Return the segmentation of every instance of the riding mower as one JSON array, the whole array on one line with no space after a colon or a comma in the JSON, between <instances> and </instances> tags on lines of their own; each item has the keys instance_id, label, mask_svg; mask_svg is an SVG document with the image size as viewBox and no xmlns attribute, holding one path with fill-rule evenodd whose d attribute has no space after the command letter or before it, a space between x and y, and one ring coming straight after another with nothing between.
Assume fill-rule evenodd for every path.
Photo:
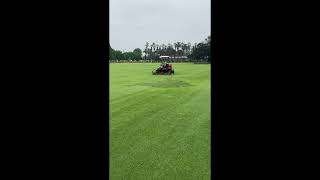
<instances>
[{"instance_id":1,"label":"riding mower","mask_svg":"<svg viewBox=\"0 0 320 180\"><path fill-rule=\"evenodd\" d=\"M173 75L174 73L174 69L172 68L172 64L164 63L160 65L160 67L152 71L152 74L155 75Z\"/></svg>"}]
</instances>

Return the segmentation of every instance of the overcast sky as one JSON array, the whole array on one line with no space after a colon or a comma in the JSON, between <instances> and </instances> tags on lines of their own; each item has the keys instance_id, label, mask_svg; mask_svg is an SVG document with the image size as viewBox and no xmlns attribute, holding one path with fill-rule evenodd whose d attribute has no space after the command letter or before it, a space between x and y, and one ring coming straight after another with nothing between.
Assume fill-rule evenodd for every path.
<instances>
[{"instance_id":1,"label":"overcast sky","mask_svg":"<svg viewBox=\"0 0 320 180\"><path fill-rule=\"evenodd\" d=\"M139 48L143 50L146 42L152 43L153 42L160 44L165 43L173 43L178 41L186 43L194 43L202 41L210 34L210 22L210 0L109 0L110 4L110 35L110 44L113 49L124 51L131 51L136 48Z\"/></svg>"}]
</instances>

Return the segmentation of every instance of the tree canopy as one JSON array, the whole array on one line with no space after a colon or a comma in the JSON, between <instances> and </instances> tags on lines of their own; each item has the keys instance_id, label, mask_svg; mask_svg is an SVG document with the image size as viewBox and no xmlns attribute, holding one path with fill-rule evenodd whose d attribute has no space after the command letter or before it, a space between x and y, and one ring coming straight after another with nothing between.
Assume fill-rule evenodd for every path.
<instances>
[{"instance_id":1,"label":"tree canopy","mask_svg":"<svg viewBox=\"0 0 320 180\"><path fill-rule=\"evenodd\" d=\"M142 50L138 48L134 49L134 51L132 52L123 52L119 50L113 50L110 45L109 43L109 60L141 60L142 58Z\"/></svg>"},{"instance_id":2,"label":"tree canopy","mask_svg":"<svg viewBox=\"0 0 320 180\"><path fill-rule=\"evenodd\" d=\"M140 59L149 60L159 60L160 56L169 56L178 59L184 56L194 61L207 61L211 62L212 57L211 50L212 46L214 49L216 43L214 35L212 39L210 34L204 41L191 45L191 43L177 42L165 44L159 44L146 42L145 47L143 51L141 49L137 48L130 52L124 52L117 50L112 49L109 43L109 59L112 60L142 60ZM142 51L145 54L142 58Z\"/></svg>"}]
</instances>

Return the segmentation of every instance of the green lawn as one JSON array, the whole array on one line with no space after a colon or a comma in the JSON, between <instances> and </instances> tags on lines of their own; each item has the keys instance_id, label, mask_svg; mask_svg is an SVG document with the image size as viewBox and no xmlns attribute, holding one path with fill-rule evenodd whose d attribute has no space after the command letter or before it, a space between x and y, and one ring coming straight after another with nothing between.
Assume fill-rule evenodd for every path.
<instances>
[{"instance_id":1,"label":"green lawn","mask_svg":"<svg viewBox=\"0 0 320 180\"><path fill-rule=\"evenodd\" d=\"M210 180L210 140L210 65L206 64L172 64L176 74L171 76L165 75L152 75L150 72L161 64L114 64L110 64L110 176L111 180L128 180L132 179L141 180L151 180L155 179L168 180L175 179Z\"/></svg>"}]
</instances>

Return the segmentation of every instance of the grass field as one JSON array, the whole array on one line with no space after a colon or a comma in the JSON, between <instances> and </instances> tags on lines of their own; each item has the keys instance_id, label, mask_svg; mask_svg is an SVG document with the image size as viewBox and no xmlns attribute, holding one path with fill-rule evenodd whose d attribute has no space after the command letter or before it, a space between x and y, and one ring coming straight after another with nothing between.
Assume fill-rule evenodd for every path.
<instances>
[{"instance_id":1,"label":"grass field","mask_svg":"<svg viewBox=\"0 0 320 180\"><path fill-rule=\"evenodd\" d=\"M182 180L186 179L199 180L210 180L210 65L206 64L172 64L176 74L171 76L165 75L151 75L151 71L159 66L159 64L117 64L110 63L110 176L111 180L151 180L155 179L168 180Z\"/></svg>"}]
</instances>

